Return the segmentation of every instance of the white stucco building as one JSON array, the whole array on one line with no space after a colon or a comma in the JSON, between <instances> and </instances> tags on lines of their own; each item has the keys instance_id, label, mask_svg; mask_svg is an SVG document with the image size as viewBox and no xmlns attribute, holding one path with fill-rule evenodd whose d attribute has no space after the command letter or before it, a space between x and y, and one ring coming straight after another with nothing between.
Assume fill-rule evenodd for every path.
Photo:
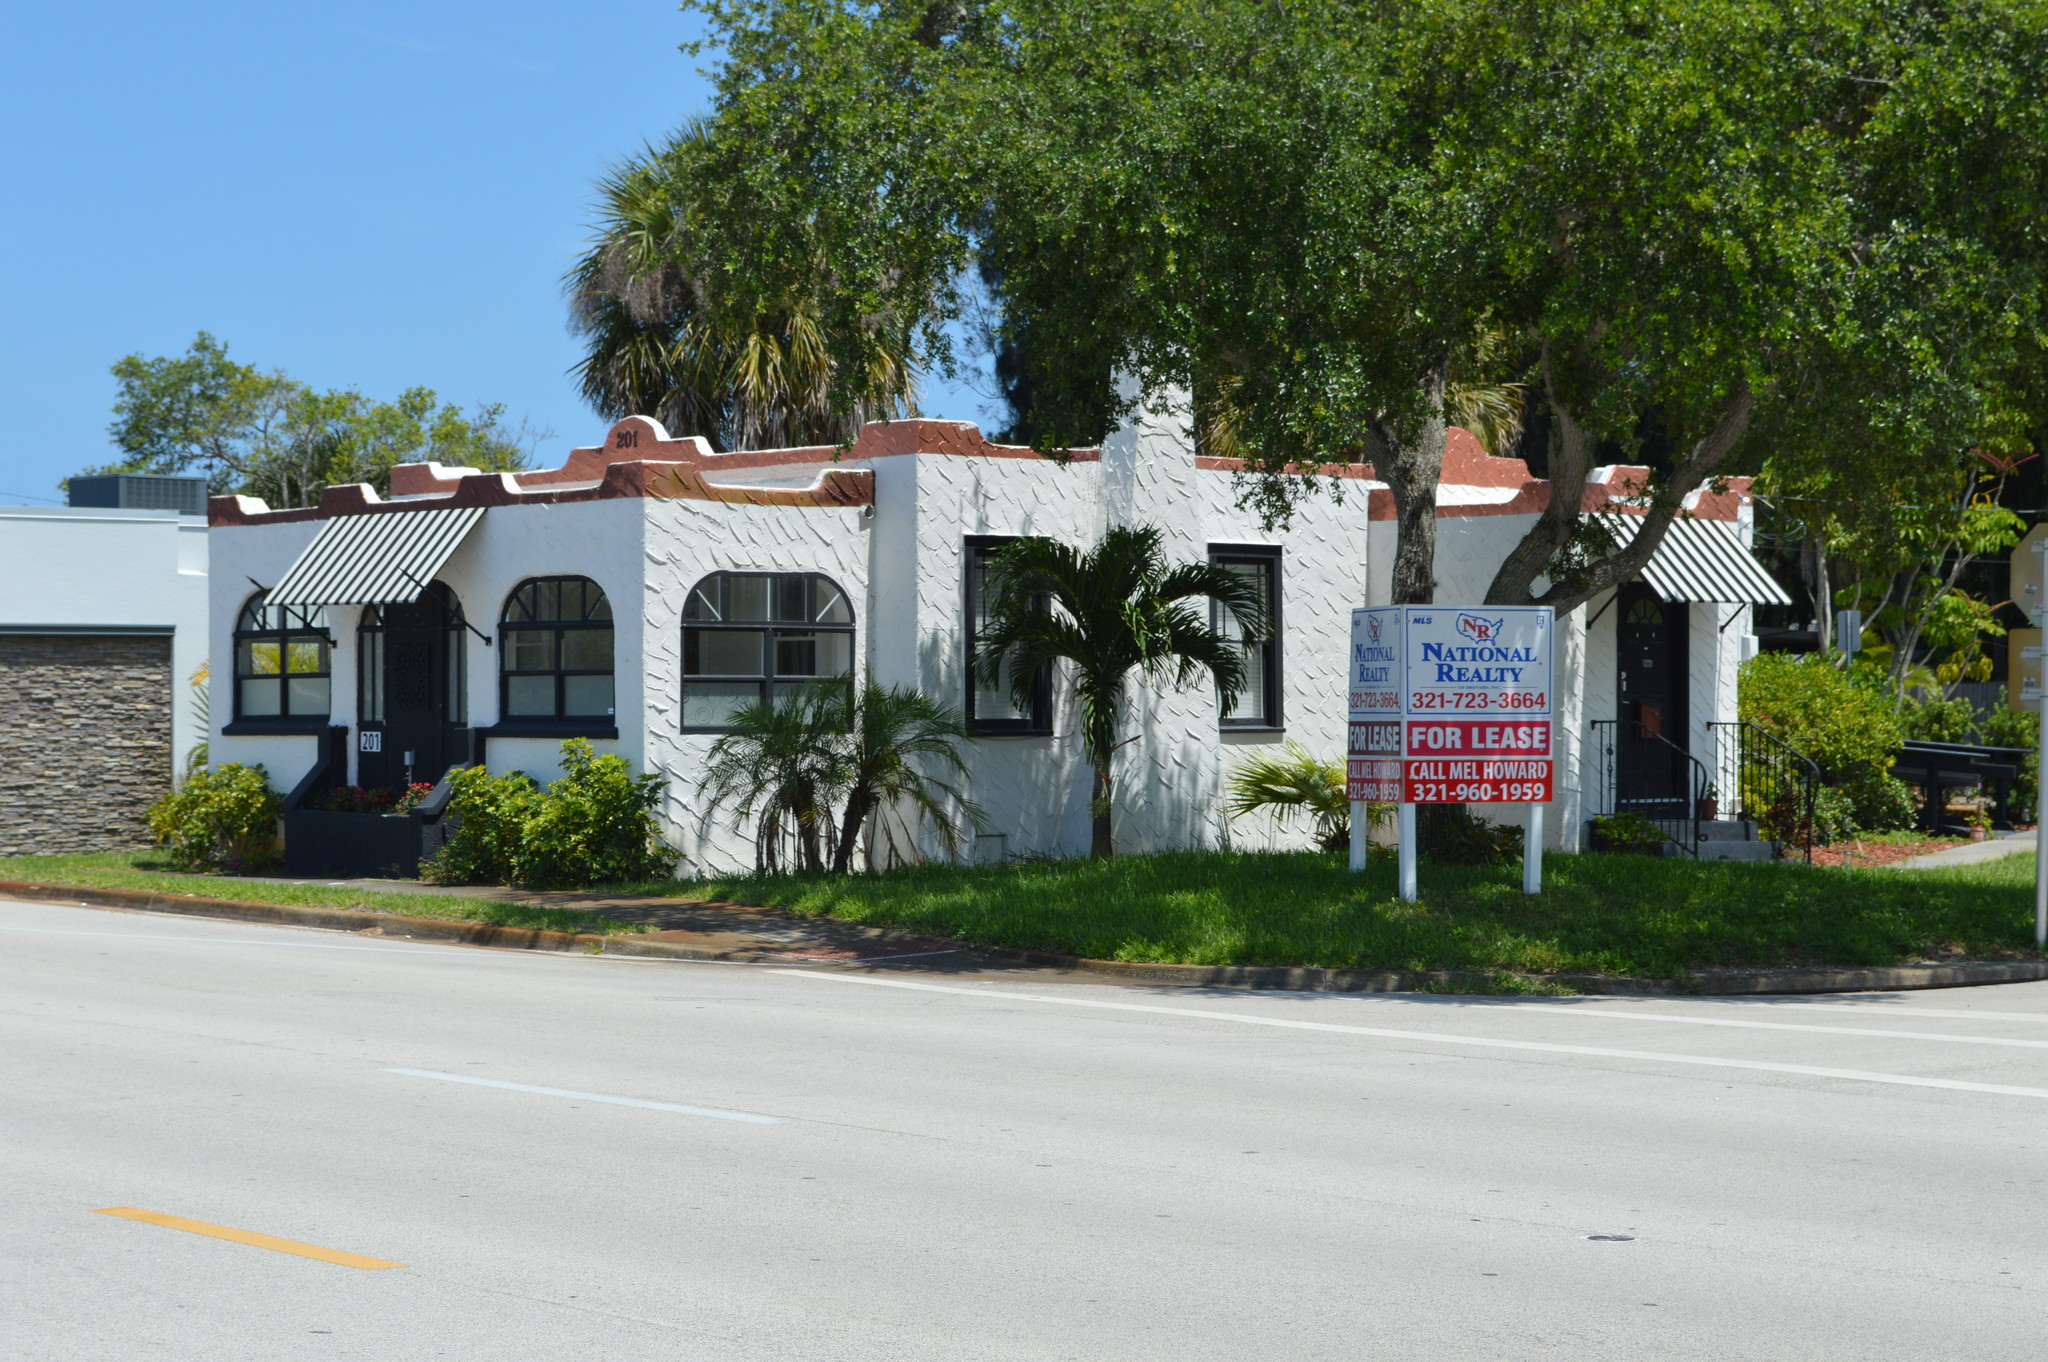
<instances>
[{"instance_id":1,"label":"white stucco building","mask_svg":"<svg viewBox=\"0 0 2048 1362\"><path fill-rule=\"evenodd\" d=\"M974 855L1086 854L1089 783L1066 688L1055 676L1032 714L971 682L977 562L1014 536L1044 535L1083 545L1118 523L1159 526L1172 557L1224 559L1268 583L1279 630L1259 660L1260 685L1226 716L1209 687L1163 693L1135 680L1118 772L1118 849L1301 844L1306 836L1222 816L1226 773L1247 752L1293 738L1329 760L1343 760L1349 610L1385 600L1394 545L1390 494L1360 466L1343 470L1344 498L1309 498L1286 529L1269 531L1245 508L1228 462L1196 457L1183 422L1151 416L1063 464L986 441L971 424L922 419L870 425L852 447L720 453L633 416L553 470L500 475L422 465L396 469L388 502L361 485L330 489L316 510L273 511L247 497L213 500L211 629L216 667L214 759L264 763L283 791L312 775L366 785L431 778L456 761L552 777L559 740L579 734L670 780L664 827L691 869L749 865L752 838L700 798L699 775L729 707L807 678L858 669L960 706L981 736L969 755L972 794L991 817ZM1549 824L1562 845L1576 845L1592 794L1582 739L1589 723L1644 704L1665 733L1704 753L1707 722L1734 717L1733 683L1755 582L1703 588L1674 563L1662 597L1642 586L1562 622L1559 800ZM1442 487L1438 600L1478 601L1498 562L1544 506L1549 489L1518 461L1488 458L1465 432L1453 431ZM1747 554L1747 486L1694 497L1708 555L1733 553L1769 586ZM1590 510L1630 491L1630 469L1604 470ZM1650 665L1619 666L1616 630Z\"/></svg>"}]
</instances>

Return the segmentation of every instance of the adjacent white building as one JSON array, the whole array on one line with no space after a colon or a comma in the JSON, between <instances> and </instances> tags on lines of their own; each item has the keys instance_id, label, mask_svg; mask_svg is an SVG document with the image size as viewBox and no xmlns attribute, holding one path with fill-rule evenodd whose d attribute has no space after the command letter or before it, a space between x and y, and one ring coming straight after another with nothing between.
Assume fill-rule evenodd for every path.
<instances>
[{"instance_id":1,"label":"adjacent white building","mask_svg":"<svg viewBox=\"0 0 2048 1362\"><path fill-rule=\"evenodd\" d=\"M171 787L193 747L207 739L207 721L190 688L208 656L208 529L204 518L167 509L72 507L0 507L0 854L55 853L147 844L143 811Z\"/></svg>"},{"instance_id":2,"label":"adjacent white building","mask_svg":"<svg viewBox=\"0 0 2048 1362\"><path fill-rule=\"evenodd\" d=\"M330 489L317 509L276 511L240 496L213 499L214 759L264 763L278 788L432 778L464 761L551 778L560 739L579 734L670 780L663 825L691 869L750 865L752 839L698 793L706 757L732 707L816 677L860 670L960 706L977 732L970 791L991 817L976 857L1086 854L1089 785L1066 686L1054 675L1027 713L972 680L979 565L1012 537L1040 534L1083 545L1119 523L1159 526L1172 557L1224 560L1266 584L1279 629L1256 659L1257 685L1226 714L1210 687L1163 692L1135 679L1118 775L1118 849L1300 844L1306 834L1223 817L1222 792L1230 768L1250 752L1293 739L1331 760L1343 759L1349 610L1386 599L1393 549L1391 496L1362 466L1341 470L1342 495L1306 499L1287 528L1268 530L1245 505L1232 464L1195 455L1184 421L1154 415L1063 463L986 441L971 424L922 419L870 425L853 446L718 454L641 416L618 421L600 446L574 449L560 469L506 475L420 464L396 469L388 501L361 485ZM1747 556L1747 484L1699 495L1645 583L1561 621L1558 805L1548 825L1567 847L1617 780L1587 754L1588 725L1622 715L1657 732L1618 780L1652 799L1683 799L1669 752L1709 751L1708 722L1734 718L1733 670L1749 634L1748 604L1778 590ZM1454 430L1441 491L1438 600L1478 601L1500 560L1545 505L1548 486ZM1609 469L1592 501L1622 514L1639 470Z\"/></svg>"}]
</instances>

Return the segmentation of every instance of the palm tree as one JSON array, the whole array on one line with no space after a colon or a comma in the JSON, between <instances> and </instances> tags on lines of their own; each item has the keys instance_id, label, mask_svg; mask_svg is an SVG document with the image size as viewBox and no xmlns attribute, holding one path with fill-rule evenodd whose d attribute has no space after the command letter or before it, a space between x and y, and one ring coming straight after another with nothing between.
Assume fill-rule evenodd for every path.
<instances>
[{"instance_id":1,"label":"palm tree","mask_svg":"<svg viewBox=\"0 0 2048 1362\"><path fill-rule=\"evenodd\" d=\"M1309 816L1317 846L1324 851L1342 850L1350 843L1350 807L1347 800L1346 773L1340 764L1320 760L1298 742L1289 739L1281 754L1264 753L1247 759L1232 771L1227 783L1229 816L1236 819L1262 809L1272 809L1283 826L1298 813Z\"/></svg>"},{"instance_id":2,"label":"palm tree","mask_svg":"<svg viewBox=\"0 0 2048 1362\"><path fill-rule=\"evenodd\" d=\"M987 821L981 809L948 779L920 770L920 763L963 776L967 773L957 746L973 738L959 714L911 687L879 686L870 679L857 687L850 677L833 683L842 689L848 741L843 775L841 827L832 867L836 873L847 873L864 830L871 841L878 830L888 844L890 861L898 859L899 849L886 815L907 811L933 826L950 857L957 854L968 827L979 828ZM964 816L966 825L950 811L956 806Z\"/></svg>"},{"instance_id":3,"label":"palm tree","mask_svg":"<svg viewBox=\"0 0 2048 1362\"><path fill-rule=\"evenodd\" d=\"M921 769L933 765L964 775L958 744L972 739L959 715L915 690L842 676L809 684L790 696L746 706L731 716L729 731L714 744L700 787L716 804L735 802L735 823L754 823L757 870L770 874L787 866L810 872L848 873L863 838L882 833L895 859L897 828L910 840L905 814L932 825L950 855L956 854L968 828L984 824L982 811L955 783ZM834 828L833 804L841 809Z\"/></svg>"},{"instance_id":4,"label":"palm tree","mask_svg":"<svg viewBox=\"0 0 2048 1362\"><path fill-rule=\"evenodd\" d=\"M597 230L587 251L564 276L573 331L583 339L585 355L572 370L585 400L606 420L632 414L654 415L675 434L703 436L720 450L840 443L853 439L866 421L891 419L912 410L917 389L910 320L879 312L869 323L867 371L851 410L834 412L830 390L836 367L815 294L785 287L765 299L720 296L715 270L694 254L690 202L698 168L719 152L709 119L692 119L666 141L609 170L597 181ZM820 271L811 281L813 291L830 287Z\"/></svg>"},{"instance_id":5,"label":"palm tree","mask_svg":"<svg viewBox=\"0 0 2048 1362\"><path fill-rule=\"evenodd\" d=\"M734 825L753 822L757 872L774 873L784 868L786 855L793 868L815 873L823 869L823 850L832 825L829 800L843 779L844 755L835 739L845 731L844 715L837 696L824 687L807 686L790 695L745 706L731 716L728 732L713 745L698 788L709 795L712 807L735 800Z\"/></svg>"},{"instance_id":6,"label":"palm tree","mask_svg":"<svg viewBox=\"0 0 2048 1362\"><path fill-rule=\"evenodd\" d=\"M994 558L988 574L989 621L979 640L975 665L985 683L995 685L1007 674L1019 708L1028 710L1039 669L1063 660L1073 668L1084 751L1094 771L1091 795L1092 855L1113 855L1113 756L1119 747L1126 678L1134 670L1185 688L1207 671L1228 704L1247 680L1244 644L1262 642L1267 632L1265 604L1255 582L1208 561L1168 565L1160 553L1161 532L1154 527L1116 527L1085 552L1044 537L1018 539ZM1213 629L1201 601L1218 601L1236 617L1243 643Z\"/></svg>"}]
</instances>

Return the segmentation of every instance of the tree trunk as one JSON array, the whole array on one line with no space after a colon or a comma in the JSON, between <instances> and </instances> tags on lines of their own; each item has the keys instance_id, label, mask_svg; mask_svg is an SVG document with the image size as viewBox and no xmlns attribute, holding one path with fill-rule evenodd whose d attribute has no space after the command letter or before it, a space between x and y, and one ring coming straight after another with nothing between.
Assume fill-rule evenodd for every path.
<instances>
[{"instance_id":1,"label":"tree trunk","mask_svg":"<svg viewBox=\"0 0 2048 1362\"><path fill-rule=\"evenodd\" d=\"M1091 855L1096 858L1111 858L1113 854L1112 825L1112 778L1109 764L1105 761L1097 764L1094 770L1090 806L1092 822Z\"/></svg>"},{"instance_id":2,"label":"tree trunk","mask_svg":"<svg viewBox=\"0 0 2048 1362\"><path fill-rule=\"evenodd\" d=\"M1816 639L1819 652L1824 655L1832 649L1832 592L1827 563L1825 541L1816 536L1808 541L1811 547L1810 588L1814 608Z\"/></svg>"},{"instance_id":3,"label":"tree trunk","mask_svg":"<svg viewBox=\"0 0 2048 1362\"><path fill-rule=\"evenodd\" d=\"M1441 357L1422 376L1424 415L1417 430L1402 433L1383 421L1374 425L1382 456L1375 459L1375 473L1390 489L1396 509L1396 542L1390 597L1391 604L1431 604L1434 598L1437 495L1443 462L1447 427L1443 408L1448 359Z\"/></svg>"},{"instance_id":4,"label":"tree trunk","mask_svg":"<svg viewBox=\"0 0 2048 1362\"><path fill-rule=\"evenodd\" d=\"M1390 604L1430 604L1434 602L1437 501L1447 434L1444 403L1448 359L1442 357L1422 376L1424 415L1420 427L1405 440L1382 422L1375 432L1386 454L1375 461L1375 474L1389 486L1396 508L1396 544L1390 595ZM1463 810L1463 806L1426 804L1417 806L1418 845L1432 846Z\"/></svg>"},{"instance_id":5,"label":"tree trunk","mask_svg":"<svg viewBox=\"0 0 2048 1362\"><path fill-rule=\"evenodd\" d=\"M1658 549L1686 496L1708 479L1733 450L1745 432L1756 401L1753 394L1743 386L1730 396L1712 429L1695 444L1669 478L1653 492L1632 542L1562 581L1555 581L1540 595L1533 592L1534 579L1545 574L1578 525L1591 466L1591 441L1568 403L1552 395L1550 504L1501 566L1487 593L1487 605L1550 605L1563 614L1596 595L1634 579ZM1546 351L1544 365L1547 376L1551 365Z\"/></svg>"},{"instance_id":6,"label":"tree trunk","mask_svg":"<svg viewBox=\"0 0 2048 1362\"><path fill-rule=\"evenodd\" d=\"M810 873L820 873L823 868L821 829L822 813L817 804L814 791L807 786L797 819L797 832L803 870Z\"/></svg>"},{"instance_id":7,"label":"tree trunk","mask_svg":"<svg viewBox=\"0 0 2048 1362\"><path fill-rule=\"evenodd\" d=\"M848 793L830 869L835 874L850 874L851 859L857 846L860 832L875 802L862 791L856 790Z\"/></svg>"}]
</instances>

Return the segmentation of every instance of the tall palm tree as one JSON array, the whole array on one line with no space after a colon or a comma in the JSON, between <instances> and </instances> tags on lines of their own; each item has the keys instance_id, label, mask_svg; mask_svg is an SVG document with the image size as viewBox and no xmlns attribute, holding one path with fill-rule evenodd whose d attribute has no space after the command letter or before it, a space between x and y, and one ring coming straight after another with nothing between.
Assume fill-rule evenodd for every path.
<instances>
[{"instance_id":1,"label":"tall palm tree","mask_svg":"<svg viewBox=\"0 0 2048 1362\"><path fill-rule=\"evenodd\" d=\"M718 152L710 120L692 119L666 141L609 170L597 181L596 231L589 247L564 276L573 330L583 341L585 355L571 370L586 401L606 420L632 414L653 415L677 435L701 435L721 450L847 442L864 422L903 416L914 406L917 376L909 319L882 313L872 318L862 395L848 412L834 413L829 395L835 364L815 299L830 283L819 270L810 281L811 293L786 288L764 300L721 297L714 271L694 253L691 198L699 167Z\"/></svg>"},{"instance_id":2,"label":"tall palm tree","mask_svg":"<svg viewBox=\"0 0 2048 1362\"><path fill-rule=\"evenodd\" d=\"M1247 676L1244 644L1263 641L1269 628L1260 589L1249 578L1209 562L1168 564L1160 554L1161 532L1155 527L1121 527L1110 529L1093 549L1083 551L1044 537L1020 538L995 557L988 574L989 620L978 641L976 666L986 684L995 685L1007 674L1018 708L1028 710L1039 669L1064 661L1073 671L1084 750L1094 772L1091 791L1092 855L1113 855L1113 757L1126 740L1119 740L1127 679L1132 671L1185 688L1207 671L1228 704L1243 689ZM1208 601L1220 602L1235 617L1244 642L1228 638L1209 624Z\"/></svg>"}]
</instances>

